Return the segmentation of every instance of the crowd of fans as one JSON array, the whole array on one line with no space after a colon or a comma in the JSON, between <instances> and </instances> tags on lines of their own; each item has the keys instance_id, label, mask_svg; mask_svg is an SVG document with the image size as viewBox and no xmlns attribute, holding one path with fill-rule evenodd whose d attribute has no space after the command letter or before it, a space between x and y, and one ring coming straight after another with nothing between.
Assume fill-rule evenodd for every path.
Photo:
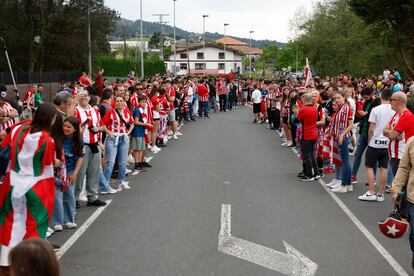
<instances>
[{"instance_id":1,"label":"crowd of fans","mask_svg":"<svg viewBox=\"0 0 414 276\"><path fill-rule=\"evenodd\" d=\"M35 238L45 239L55 233L77 227L76 209L84 208L83 201L88 206L105 206L106 202L98 198L100 194L113 194L133 188L128 180L128 174L151 169L146 156L150 151L155 155L167 147L168 140L178 140L181 135L181 128L186 124L191 124L202 118L208 119L211 112L225 112L237 109L238 105L246 103L248 91L240 89L242 83L246 86L246 80L234 80L233 76L219 78L207 77L189 77L157 76L138 81L133 76L124 81L118 80L110 83L99 73L95 83L84 73L76 83L61 82L52 103L44 103L41 84L34 84L26 93L22 101L12 93L8 92L5 86L0 86L0 138L1 142L0 159L0 174L1 178L0 193L0 241L1 247L0 266L4 267L8 266L12 250L24 240ZM53 245L56 250L59 245Z\"/></svg>"},{"instance_id":2,"label":"crowd of fans","mask_svg":"<svg viewBox=\"0 0 414 276\"><path fill-rule=\"evenodd\" d=\"M414 134L413 115L410 110L414 107L414 86L412 80L403 85L398 70L391 72L386 68L382 75L356 79L342 73L337 77L302 79L284 79L273 81L227 77L190 77L156 76L138 81L132 75L128 80L109 82L99 73L95 83L84 73L76 83L61 82L52 103L45 103L42 96L42 84L36 84L28 90L22 102L18 98L14 99L4 86L0 86L0 177L0 241L1 247L0 266L7 267L13 251L22 241L32 238L46 238L56 232L77 228L76 209L84 208L82 201L88 206L105 206L106 202L99 199L99 194L113 194L132 189L127 176L134 171L143 171L151 168L146 155L150 152L156 154L163 150L169 140L179 140L183 126L203 118L208 120L212 112L227 112L249 103L253 105L254 123L267 124L269 129L277 130L284 146L298 148L303 166L297 177L303 181L314 181L330 173L335 173L334 179L326 185L336 193L352 193L364 151L368 191L357 198L366 201L383 201L385 192L391 192L395 198L405 184L408 168L401 169L400 160L405 159L404 147L410 148L412 143L409 139ZM379 167L379 190L375 190L375 174ZM409 237L414 249L414 233ZM355 154L353 167L349 158Z\"/></svg>"},{"instance_id":3,"label":"crowd of fans","mask_svg":"<svg viewBox=\"0 0 414 276\"><path fill-rule=\"evenodd\" d=\"M368 190L363 194L358 196L358 200L370 202L384 202L385 193L391 193L394 202L404 190L408 203L407 219L411 224L410 245L414 253L414 208L413 183L414 171L412 165L412 150L414 139L410 139L414 134L414 85L412 80L408 80L404 86L401 82L401 76L396 68L391 72L386 66L382 75L362 78L355 78L343 73L336 77L312 78L297 80L263 81L254 81L252 99L254 118L253 123L269 123L268 128L278 130L284 146L296 148L303 166L297 176L302 181L315 181L329 174L334 174L334 179L325 185L335 193L349 193L354 191L354 184L358 183L357 175L365 151L364 163L368 180L365 184ZM351 156L355 156L351 165Z\"/></svg>"}]
</instances>

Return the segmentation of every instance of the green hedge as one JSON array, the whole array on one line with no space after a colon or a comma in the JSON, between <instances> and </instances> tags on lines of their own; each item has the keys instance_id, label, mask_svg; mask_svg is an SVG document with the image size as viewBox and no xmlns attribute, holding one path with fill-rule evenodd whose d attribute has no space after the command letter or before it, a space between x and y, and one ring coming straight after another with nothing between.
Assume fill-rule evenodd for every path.
<instances>
[{"instance_id":1,"label":"green hedge","mask_svg":"<svg viewBox=\"0 0 414 276\"><path fill-rule=\"evenodd\" d=\"M126 77L131 70L135 71L137 76L140 76L141 72L141 65L140 60L128 59L117 59L112 56L101 56L96 59L96 69L104 69L104 75L111 76L124 76ZM163 61L157 57L153 56L149 56L144 58L144 70L145 76L151 76L157 74L165 74L165 66Z\"/></svg>"}]
</instances>

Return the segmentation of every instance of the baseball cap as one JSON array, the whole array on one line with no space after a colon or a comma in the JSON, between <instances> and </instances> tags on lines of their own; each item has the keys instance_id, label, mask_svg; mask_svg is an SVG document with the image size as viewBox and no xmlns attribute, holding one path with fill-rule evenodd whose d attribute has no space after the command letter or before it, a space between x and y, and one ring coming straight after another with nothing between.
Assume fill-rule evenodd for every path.
<instances>
[{"instance_id":1,"label":"baseball cap","mask_svg":"<svg viewBox=\"0 0 414 276\"><path fill-rule=\"evenodd\" d=\"M7 92L5 91L1 91L0 94L0 99L6 99L7 97Z\"/></svg>"}]
</instances>

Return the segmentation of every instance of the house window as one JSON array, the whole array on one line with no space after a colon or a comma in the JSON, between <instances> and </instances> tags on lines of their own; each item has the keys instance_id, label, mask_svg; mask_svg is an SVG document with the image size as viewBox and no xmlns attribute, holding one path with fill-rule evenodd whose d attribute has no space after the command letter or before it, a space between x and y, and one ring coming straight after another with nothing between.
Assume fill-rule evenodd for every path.
<instances>
[{"instance_id":1,"label":"house window","mask_svg":"<svg viewBox=\"0 0 414 276\"><path fill-rule=\"evenodd\" d=\"M185 53L181 53L180 55L180 59L187 59L187 54Z\"/></svg>"},{"instance_id":2,"label":"house window","mask_svg":"<svg viewBox=\"0 0 414 276\"><path fill-rule=\"evenodd\" d=\"M200 70L204 69L204 64L202 63L195 63L195 69Z\"/></svg>"},{"instance_id":3,"label":"house window","mask_svg":"<svg viewBox=\"0 0 414 276\"><path fill-rule=\"evenodd\" d=\"M220 70L224 70L225 68L225 64L223 63L218 63L218 69Z\"/></svg>"},{"instance_id":4,"label":"house window","mask_svg":"<svg viewBox=\"0 0 414 276\"><path fill-rule=\"evenodd\" d=\"M180 70L187 70L187 64L185 63L180 63Z\"/></svg>"},{"instance_id":5,"label":"house window","mask_svg":"<svg viewBox=\"0 0 414 276\"><path fill-rule=\"evenodd\" d=\"M225 53L223 52L219 52L218 54L218 58L221 59L225 59Z\"/></svg>"},{"instance_id":6,"label":"house window","mask_svg":"<svg viewBox=\"0 0 414 276\"><path fill-rule=\"evenodd\" d=\"M197 59L203 59L204 57L204 53L202 52L198 52L197 55Z\"/></svg>"},{"instance_id":7,"label":"house window","mask_svg":"<svg viewBox=\"0 0 414 276\"><path fill-rule=\"evenodd\" d=\"M166 69L168 68L168 64L166 62L164 65Z\"/></svg>"}]
</instances>

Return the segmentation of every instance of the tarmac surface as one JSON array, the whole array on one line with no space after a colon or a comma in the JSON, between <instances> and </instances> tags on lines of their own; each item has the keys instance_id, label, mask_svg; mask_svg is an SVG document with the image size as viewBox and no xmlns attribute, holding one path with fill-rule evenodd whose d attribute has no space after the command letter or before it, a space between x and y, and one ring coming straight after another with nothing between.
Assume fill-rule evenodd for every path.
<instances>
[{"instance_id":1,"label":"tarmac surface","mask_svg":"<svg viewBox=\"0 0 414 276\"><path fill-rule=\"evenodd\" d=\"M233 236L284 253L286 242L317 265L316 275L412 275L408 235L398 240L392 240L383 236L378 229L378 221L386 218L392 208L390 195L386 195L386 201L372 203L359 201L357 197L365 192L365 169L361 167L359 175L360 183L355 185L354 192L336 196L380 245L391 258L386 259L381 252L344 211L319 181L301 183L296 176L302 164L290 148L282 147L276 131L269 130L263 125L252 124L251 108L242 106L239 110L223 113L211 114L210 119L200 119L183 128L184 135L177 141L170 141L166 147L150 161L154 168L128 178L132 189L110 196L100 196L104 200L113 199L110 204L93 222L85 225L83 234L71 245L60 259L63 275L160 275L285 275L268 268L218 251L218 237L221 225L222 204L231 205L231 231ZM66 230L53 236L50 241L63 245L97 209L84 206L78 212L78 229ZM334 176L328 175L322 180L328 183ZM401 270L397 272L394 268L400 266Z\"/></svg>"}]
</instances>

